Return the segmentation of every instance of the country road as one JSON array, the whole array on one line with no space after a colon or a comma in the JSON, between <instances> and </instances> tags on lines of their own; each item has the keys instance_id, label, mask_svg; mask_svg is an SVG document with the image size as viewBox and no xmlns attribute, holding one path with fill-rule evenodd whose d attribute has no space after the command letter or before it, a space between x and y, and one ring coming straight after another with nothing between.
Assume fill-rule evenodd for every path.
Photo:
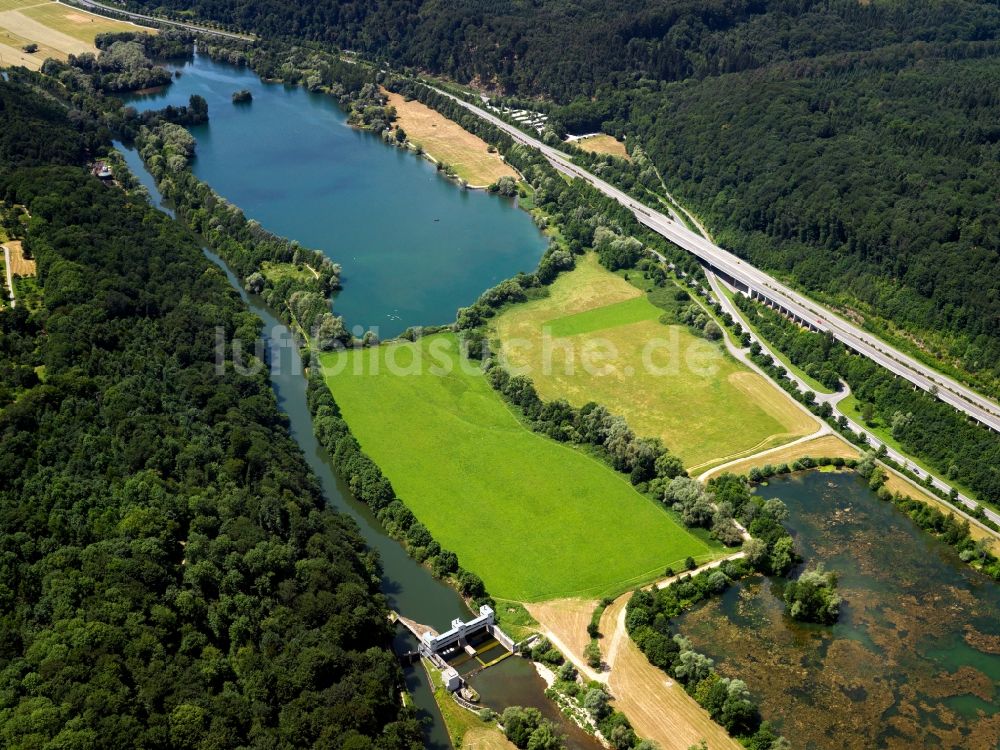
<instances>
[{"instance_id":1,"label":"country road","mask_svg":"<svg viewBox=\"0 0 1000 750\"><path fill-rule=\"evenodd\" d=\"M821 331L828 332L845 345L926 391L936 393L936 397L993 430L1000 432L1000 406L957 381L927 366L868 333L814 301L807 298L665 215L643 205L622 191L572 163L568 156L481 108L435 87L431 88L504 131L517 142L539 150L556 169L572 177L583 179L600 191L630 209L638 221L680 247L690 252L714 269L741 285L745 289L777 304L789 313Z\"/></svg>"},{"instance_id":2,"label":"country road","mask_svg":"<svg viewBox=\"0 0 1000 750\"><path fill-rule=\"evenodd\" d=\"M98 12L103 11L104 15L111 14L118 16L123 16L134 21L142 21L168 25L188 30L197 33L245 41L252 41L254 37L242 34L206 28L195 24L169 20L155 16L136 13L124 10L118 7L106 5L94 0L73 0L73 2L63 2L55 0L69 7L77 6L89 11Z\"/></svg>"},{"instance_id":3,"label":"country road","mask_svg":"<svg viewBox=\"0 0 1000 750\"><path fill-rule=\"evenodd\" d=\"M772 357L775 362L779 361L774 352L768 344L750 330L743 313L735 306L721 288L722 282L710 271L707 275L711 288L725 311L746 330L751 340L758 343L763 353ZM831 394L816 393L816 401L830 404L835 418L842 416L846 419L850 429L857 433L865 433L873 449L877 450L884 444L839 408L840 402L851 394L845 383L845 389ZM929 474L913 464L912 460L888 445L885 445L887 456L900 465L906 467L918 477L926 478ZM735 350L726 337L726 342L731 353L747 365L759 371L745 351ZM978 502L959 492L956 501L970 511L979 506ZM810 386L789 370L786 374L802 392L812 390ZM947 493L953 490L951 486L939 478L930 475L934 486ZM988 518L995 523L1000 524L1000 514L982 505L983 510ZM817 437L818 433L802 439L803 441ZM720 467L716 467L705 474L714 473ZM829 427L827 432L835 434Z\"/></svg>"}]
</instances>

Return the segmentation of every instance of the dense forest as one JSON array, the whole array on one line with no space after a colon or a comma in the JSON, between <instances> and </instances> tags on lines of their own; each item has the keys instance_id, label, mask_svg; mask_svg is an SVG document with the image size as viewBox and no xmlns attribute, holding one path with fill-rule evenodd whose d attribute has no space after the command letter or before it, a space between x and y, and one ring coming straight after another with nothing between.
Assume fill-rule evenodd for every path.
<instances>
[{"instance_id":1,"label":"dense forest","mask_svg":"<svg viewBox=\"0 0 1000 750\"><path fill-rule=\"evenodd\" d=\"M1000 213L992 189L1000 156L1000 45L1000 7L986 0L888 1L824 0L677 0L673 2L459 2L455 0L386 0L370 3L317 0L307 3L262 3L251 0L133 0L136 6L171 8L256 30L269 37L297 37L334 45L520 98L538 97L534 105L551 113L553 124L578 131L601 129L629 137L630 149L640 143L674 194L694 208L727 247L829 302L850 308L869 328L996 396L1000 394Z\"/></svg>"},{"instance_id":2,"label":"dense forest","mask_svg":"<svg viewBox=\"0 0 1000 750\"><path fill-rule=\"evenodd\" d=\"M19 83L0 82L0 200L26 206L32 215L23 240L36 259L44 292L42 309L0 311L0 365L6 374L0 405L0 744L6 747L231 747L416 748L422 745L419 723L400 704L401 672L388 646L391 635L378 585L378 565L351 522L331 511L287 431L264 373L245 375L217 362L216 331L221 328L227 340L256 338L259 323L182 227L132 196L89 175L84 162L109 144L80 112L68 112Z\"/></svg>"},{"instance_id":3,"label":"dense forest","mask_svg":"<svg viewBox=\"0 0 1000 750\"><path fill-rule=\"evenodd\" d=\"M648 113L631 121L674 193L685 196L715 231L716 240L760 266L772 270L833 303L842 303L858 311L875 331L892 335L899 327L915 333L921 345L957 367L974 374L995 394L1000 386L1000 213L995 191L1000 151L1000 47L968 45L943 48L910 47L883 54L777 66L769 70L665 87L659 94L642 95L639 108Z\"/></svg>"},{"instance_id":4,"label":"dense forest","mask_svg":"<svg viewBox=\"0 0 1000 750\"><path fill-rule=\"evenodd\" d=\"M131 7L184 12L260 33L269 38L292 37L331 44L387 60L397 66L411 66L442 73L463 82L474 81L520 94L538 94L565 102L601 89L626 87L642 79L679 80L716 75L829 52L867 49L916 40L931 42L991 38L1000 28L1000 15L995 4L971 0L883 2L860 3L855 0L641 0L626 2L550 0L375 0L371 2L328 0L262 2L255 0L132 0Z\"/></svg>"}]
</instances>

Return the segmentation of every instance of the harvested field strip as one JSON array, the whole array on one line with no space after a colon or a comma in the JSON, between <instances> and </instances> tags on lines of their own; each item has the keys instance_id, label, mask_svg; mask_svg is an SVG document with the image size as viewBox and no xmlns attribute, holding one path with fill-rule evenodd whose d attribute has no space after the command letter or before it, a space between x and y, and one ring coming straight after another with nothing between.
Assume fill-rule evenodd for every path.
<instances>
[{"instance_id":1,"label":"harvested field strip","mask_svg":"<svg viewBox=\"0 0 1000 750\"><path fill-rule=\"evenodd\" d=\"M485 187L505 176L518 178L517 172L503 161L499 153L489 152L487 143L431 108L416 100L408 101L398 94L385 92L397 113L397 125L403 128L410 142L418 145L435 161L445 163L453 167L457 175L473 187Z\"/></svg>"},{"instance_id":2,"label":"harvested field strip","mask_svg":"<svg viewBox=\"0 0 1000 750\"><path fill-rule=\"evenodd\" d=\"M141 30L155 34L155 30L142 27L135 24L94 14L75 8L52 2L33 6L22 11L28 17L58 32L91 46L98 33Z\"/></svg>"},{"instance_id":3,"label":"harvested field strip","mask_svg":"<svg viewBox=\"0 0 1000 750\"><path fill-rule=\"evenodd\" d=\"M602 633L613 633L613 637L601 639L601 648L605 659L612 667L609 683L616 707L627 715L638 735L656 742L662 750L687 750L704 739L711 750L738 750L742 746L729 736L691 696L665 673L652 665L628 636L624 628L625 607L631 593L620 597L604 611L600 628Z\"/></svg>"},{"instance_id":4,"label":"harvested field strip","mask_svg":"<svg viewBox=\"0 0 1000 750\"><path fill-rule=\"evenodd\" d=\"M525 605L531 615L540 623L552 631L578 660L584 658L584 650L590 640L586 630L598 602L593 599L570 598L554 600Z\"/></svg>"},{"instance_id":5,"label":"harvested field strip","mask_svg":"<svg viewBox=\"0 0 1000 750\"><path fill-rule=\"evenodd\" d=\"M583 150L593 153L608 154L627 160L631 160L626 150L625 144L610 135L603 134L593 136L575 141L574 144Z\"/></svg>"},{"instance_id":6,"label":"harvested field strip","mask_svg":"<svg viewBox=\"0 0 1000 750\"><path fill-rule=\"evenodd\" d=\"M54 2L40 3L29 0L0 0L0 65L21 65L34 69L38 69L47 57L66 60L69 54L98 53L93 41L98 33L141 30L151 33L156 33L154 29L143 28L134 24L104 17ZM28 43L38 44L37 52L28 54L21 49Z\"/></svg>"},{"instance_id":7,"label":"harvested field strip","mask_svg":"<svg viewBox=\"0 0 1000 750\"><path fill-rule=\"evenodd\" d=\"M857 458L859 454L858 450L836 435L827 434L819 437L746 458L735 463L718 466L701 477L706 480L725 472L740 474L747 473L752 467L761 467L767 464L775 466L785 463L791 463L803 457Z\"/></svg>"},{"instance_id":8,"label":"harvested field strip","mask_svg":"<svg viewBox=\"0 0 1000 750\"><path fill-rule=\"evenodd\" d=\"M11 271L13 275L24 276L32 276L36 275L36 260L25 258L21 241L11 241L5 244L10 251L11 267Z\"/></svg>"}]
</instances>

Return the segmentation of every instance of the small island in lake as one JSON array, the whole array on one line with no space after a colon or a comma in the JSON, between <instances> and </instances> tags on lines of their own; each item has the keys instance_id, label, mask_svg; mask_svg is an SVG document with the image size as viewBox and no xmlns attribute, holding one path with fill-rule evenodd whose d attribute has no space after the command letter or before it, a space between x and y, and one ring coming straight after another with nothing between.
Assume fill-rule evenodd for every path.
<instances>
[{"instance_id":1,"label":"small island in lake","mask_svg":"<svg viewBox=\"0 0 1000 750\"><path fill-rule=\"evenodd\" d=\"M787 611L793 619L827 625L835 623L839 617L842 599L836 590L837 584L837 574L826 570L821 562L816 568L806 571L795 581L790 582L785 589L784 598Z\"/></svg>"},{"instance_id":2,"label":"small island in lake","mask_svg":"<svg viewBox=\"0 0 1000 750\"><path fill-rule=\"evenodd\" d=\"M246 89L235 91L232 95L232 102L236 104L247 103L252 102L252 93Z\"/></svg>"}]
</instances>

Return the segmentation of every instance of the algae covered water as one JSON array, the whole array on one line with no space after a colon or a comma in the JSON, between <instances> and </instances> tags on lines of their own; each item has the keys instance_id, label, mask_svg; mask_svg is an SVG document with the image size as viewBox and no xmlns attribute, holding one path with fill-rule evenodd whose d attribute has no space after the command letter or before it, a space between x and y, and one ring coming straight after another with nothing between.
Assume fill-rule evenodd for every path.
<instances>
[{"instance_id":1,"label":"algae covered water","mask_svg":"<svg viewBox=\"0 0 1000 750\"><path fill-rule=\"evenodd\" d=\"M846 601L839 623L829 628L796 623L785 617L778 584L759 578L731 590L680 618L678 628L699 649L715 659L721 675L744 679L761 704L763 716L775 721L794 747L802 749L935 747L968 750L994 750L1000 746L1000 590L995 583L961 563L953 549L919 529L890 503L880 501L854 473L809 472L770 482L759 493L785 501L791 513L788 522L800 553L810 562L822 562L840 574L839 588Z\"/></svg>"},{"instance_id":2,"label":"algae covered water","mask_svg":"<svg viewBox=\"0 0 1000 750\"><path fill-rule=\"evenodd\" d=\"M209 107L209 123L190 129L197 140L197 154L192 165L196 175L271 231L322 251L343 266L344 289L333 304L348 326L376 327L383 338L396 335L407 327L445 324L454 320L458 307L471 304L483 290L521 271L533 272L548 242L529 217L510 200L478 191L463 190L437 174L434 165L410 152L386 146L378 136L348 127L345 114L331 96L311 93L303 88L263 82L253 71L214 61L198 54L191 62L167 65L183 74L161 92L126 98L138 110L185 104L193 93L205 97ZM243 88L252 92L253 104L233 105L232 93Z\"/></svg>"}]
</instances>

